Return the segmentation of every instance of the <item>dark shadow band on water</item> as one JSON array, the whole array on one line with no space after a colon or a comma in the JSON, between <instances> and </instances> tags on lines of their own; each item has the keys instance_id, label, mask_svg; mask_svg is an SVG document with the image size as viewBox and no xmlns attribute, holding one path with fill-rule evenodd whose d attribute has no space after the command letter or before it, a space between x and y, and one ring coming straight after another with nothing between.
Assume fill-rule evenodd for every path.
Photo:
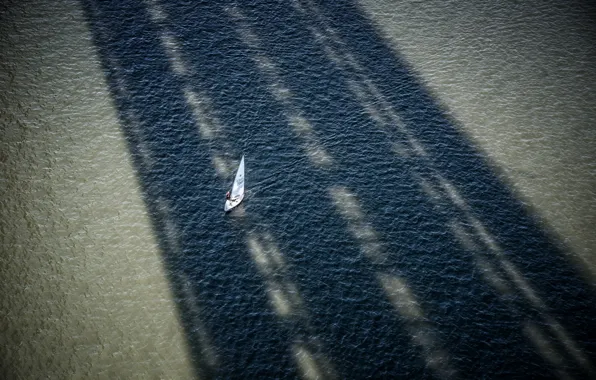
<instances>
[{"instance_id":1,"label":"dark shadow band on water","mask_svg":"<svg viewBox=\"0 0 596 380\"><path fill-rule=\"evenodd\" d=\"M235 236L230 220L222 217L219 194L224 190L206 159L208 147L199 140L198 132L182 93L181 83L170 69L168 58L160 45L159 30L150 20L145 5L132 1L97 2L83 1L93 35L122 124L163 256L164 264L187 337L194 366L199 378L221 377L225 378L258 377L258 364L268 362L277 364L270 374L283 378L293 371L284 337L280 335L275 316L268 307L258 275L240 241ZM205 347L206 341L197 337L197 319L204 327L203 335L212 337L208 343L214 347ZM206 352L215 352L216 360L206 360ZM200 309L202 316L192 315L191 309ZM238 252L246 254L243 258L231 257ZM196 295L197 299L188 299L190 294Z\"/></svg>"},{"instance_id":2,"label":"dark shadow band on water","mask_svg":"<svg viewBox=\"0 0 596 380\"><path fill-rule=\"evenodd\" d=\"M228 185L219 180L210 155L215 146L234 157L247 156L247 185L258 185L259 191L243 207L252 226L267 226L288 263L323 350L340 378L430 378L437 375L429 368L426 349L414 343L403 317L394 309L378 279L379 273L403 277L425 312L425 325L432 326L460 378L555 377L556 363L550 363L528 339L545 330L543 339L573 363L571 351L543 321L558 320L590 361L596 352L594 332L583 329L594 324L595 312L590 289L577 277L555 242L540 227L436 103L403 60L388 45L352 1L306 2L255 2L154 1L166 15L161 23L153 22L146 2L82 0L161 250L198 378L292 378L300 375L291 347L298 328L285 325L269 304L263 280L247 249L247 226L222 213L222 197ZM292 103L313 127L313 134L335 162L329 169L310 164L301 139L288 125L288 108L272 92L254 57L269 58L292 95ZM382 263L371 263L335 207L333 190L341 185L354 194L387 255ZM224 144L203 139L183 91L187 88L207 97L228 141ZM402 130L379 126L365 109L381 102L403 121ZM261 42L259 50L245 44L227 7L238 9ZM189 74L176 74L162 42L165 31L176 40ZM504 295L484 277L487 268L475 264L479 257L495 269L509 291ZM396 155L394 145L408 146L414 140L424 147L425 155ZM434 188L456 202L435 202L423 186ZM353 61L346 65L329 57L328 47ZM585 374L585 367L568 365L561 369L574 376ZM350 83L364 86L364 95L356 95ZM462 236L468 233L475 244L462 245ZM314 38L319 31L326 39Z\"/></svg>"}]
</instances>

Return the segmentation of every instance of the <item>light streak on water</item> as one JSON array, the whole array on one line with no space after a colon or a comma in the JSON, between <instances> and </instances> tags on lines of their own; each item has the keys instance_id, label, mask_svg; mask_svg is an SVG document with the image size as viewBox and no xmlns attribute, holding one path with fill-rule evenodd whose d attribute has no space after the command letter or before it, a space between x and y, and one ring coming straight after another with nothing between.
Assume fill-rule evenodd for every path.
<instances>
[{"instance_id":1,"label":"light streak on water","mask_svg":"<svg viewBox=\"0 0 596 380\"><path fill-rule=\"evenodd\" d=\"M234 22L238 25L237 29L239 37L250 49L250 53L253 60L267 81L269 90L273 95L283 106L288 119L288 123L294 130L297 136L301 138L303 142L303 147L311 161L315 166L328 169L334 162L316 136L313 128L300 110L294 103L291 92L285 85L276 64L266 55L264 50L261 46L261 42L258 36L250 27L247 22L245 17L238 8L234 7L225 8L226 12Z\"/></svg>"},{"instance_id":2,"label":"light streak on water","mask_svg":"<svg viewBox=\"0 0 596 380\"><path fill-rule=\"evenodd\" d=\"M300 334L294 337L295 341L292 345L293 353L299 372L304 379L335 379L336 375L332 365L325 355L321 344L314 334L309 322L309 316L297 287L293 282L281 252L268 233L249 233L247 239L247 245L252 258L262 275L266 284L267 294L272 307L280 318L290 325L301 326L303 330L310 331L309 335ZM317 353L312 353L313 348Z\"/></svg>"},{"instance_id":3,"label":"light streak on water","mask_svg":"<svg viewBox=\"0 0 596 380\"><path fill-rule=\"evenodd\" d=\"M363 252L371 262L379 267L376 275L379 282L389 300L404 320L412 340L416 345L422 348L424 359L429 367L442 379L450 379L457 378L457 371L451 366L448 352L443 348L431 322L428 321L421 306L409 288L405 280L394 274L384 272L381 268L388 254L383 250L376 231L366 222L364 214L355 195L346 188L341 186L335 186L329 190L329 194L339 212L349 224L349 229L361 246Z\"/></svg>"}]
</instances>

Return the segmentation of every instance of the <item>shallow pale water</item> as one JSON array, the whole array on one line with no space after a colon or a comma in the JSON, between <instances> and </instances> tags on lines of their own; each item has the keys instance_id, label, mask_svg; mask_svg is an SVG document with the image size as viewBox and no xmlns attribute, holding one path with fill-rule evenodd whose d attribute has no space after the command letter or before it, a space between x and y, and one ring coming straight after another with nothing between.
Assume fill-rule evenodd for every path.
<instances>
[{"instance_id":1,"label":"shallow pale water","mask_svg":"<svg viewBox=\"0 0 596 380\"><path fill-rule=\"evenodd\" d=\"M187 345L189 366L199 378L523 378L583 378L596 374L592 363L595 352L593 285L569 258L570 247L541 223L485 151L421 79L391 38L385 39L378 23L386 22L351 2L257 2L249 6L232 2L81 2L105 77L129 155L141 191L173 302L159 304L179 317L182 335L171 339ZM106 292L143 292L153 287L152 276L142 275L143 258L121 263L122 287L112 284ZM245 154L247 195L240 208L224 215L223 202L241 155ZM113 317L137 328L125 348L134 347L136 333L146 343L164 324L146 324L147 315ZM118 375L116 368L131 355L142 364L143 353L99 359L107 372L87 370L90 376ZM162 377L176 359L160 356L135 373ZM149 356L169 344L161 331L159 339L141 349ZM71 366L63 365L55 377L76 377ZM105 189L105 197L118 199L132 181L119 191ZM112 239L127 241L138 238L132 229ZM127 310L144 310L142 300ZM122 313L106 305L105 314ZM156 277L158 264L147 261ZM119 171L109 178L118 185ZM114 257L107 256L106 266L113 265ZM102 241L97 235L89 243Z\"/></svg>"}]
</instances>

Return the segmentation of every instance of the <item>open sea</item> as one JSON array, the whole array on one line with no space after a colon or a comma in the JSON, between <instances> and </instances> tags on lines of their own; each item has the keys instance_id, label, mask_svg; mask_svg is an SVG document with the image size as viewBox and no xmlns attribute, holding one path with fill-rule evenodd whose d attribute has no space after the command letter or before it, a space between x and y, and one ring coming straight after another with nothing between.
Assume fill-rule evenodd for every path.
<instances>
[{"instance_id":1,"label":"open sea","mask_svg":"<svg viewBox=\"0 0 596 380\"><path fill-rule=\"evenodd\" d=\"M596 379L596 316L593 224L595 171L594 136L594 67L568 86L588 86L586 103L577 107L588 116L555 132L515 122L560 112L540 98L517 119L476 117L477 129L460 108L491 107L489 92L516 103L524 95L505 80L477 80L476 95L458 88L459 79L445 75L425 80L423 74L433 68L422 60L448 61L462 36L484 33L470 23L452 32L411 41L400 54L398 21L386 16L406 10L390 2L290 0L278 1L84 1L63 4L46 26L47 35L28 40L43 51L21 60L4 52L5 61L26 65L41 56L82 79L69 89L55 76L31 68L28 77L6 63L4 102L10 111L2 117L8 127L3 142L3 251L0 264L5 320L0 374L5 378L51 378L350 379ZM512 4L500 8L450 2L479 21L513 13L520 19L502 21L501 37L483 41L494 56L532 15ZM580 143L577 149L561 149L561 161L551 163L561 173L578 160L578 192L566 197L566 177L551 177L531 165L550 168L551 160L538 157L557 133ZM53 53L42 46L55 24L75 19L90 54ZM4 43L18 53L19 34L53 11L35 1L37 8L19 8ZM241 206L226 215L222 207L242 154L246 162L246 194ZM594 42L594 21L581 6L557 10L554 1L542 11L549 15L578 15L577 35ZM502 133L506 146L536 149L535 163L491 151L481 138ZM583 205L568 229L580 231L572 236L548 220L557 219L558 201ZM45 105L69 91L86 91L75 99L79 111L70 113L68 100L52 110ZM452 7L420 4L406 9L417 14L457 13ZM473 82L465 73L466 60L481 68L482 53L458 60L462 86ZM46 91L39 103L24 110L15 99L29 92ZM498 70L524 70L491 61L486 78L499 79ZM41 91L25 78L48 75ZM540 76L554 75L565 59L560 57L556 68L546 65ZM589 63L596 58L579 47L576 54ZM534 62L531 57L515 56L502 62ZM103 129L110 111L116 127L107 132ZM542 183L546 183L545 198L532 198ZM58 115L60 127L50 128L52 115ZM531 192L521 177L537 184ZM548 190L551 181L564 191ZM187 366L185 374L171 368ZM154 251L154 259L141 258Z\"/></svg>"}]
</instances>

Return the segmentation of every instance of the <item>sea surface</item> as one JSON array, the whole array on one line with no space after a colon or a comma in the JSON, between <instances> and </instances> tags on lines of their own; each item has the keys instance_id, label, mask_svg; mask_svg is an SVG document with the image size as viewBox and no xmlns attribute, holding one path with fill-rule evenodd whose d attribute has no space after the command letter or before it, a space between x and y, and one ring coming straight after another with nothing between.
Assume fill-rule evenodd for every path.
<instances>
[{"instance_id":1,"label":"sea surface","mask_svg":"<svg viewBox=\"0 0 596 380\"><path fill-rule=\"evenodd\" d=\"M33 73L19 77L19 69L7 68L5 102L11 111L4 119L10 127L3 140L5 173L2 271L5 275L3 305L9 322L2 332L7 353L0 369L7 378L33 378L40 374L55 378L158 378L443 379L583 379L596 377L596 313L592 227L569 217L581 233L565 236L566 226L548 223L557 211L542 211L536 205L558 209L551 199L565 196L548 187L549 198L531 198L538 191L519 178L549 175L528 165L520 169L514 156L494 149L516 143L523 149L528 138L540 146L542 131L510 122L509 116L492 124L461 108L479 109L468 78L446 80L434 70L457 44L447 39L419 49L399 32L392 2L318 1L84 1L62 4L56 20L79 27L77 34L87 36L76 54L52 53L40 37L41 51L29 58L7 57ZM579 202L587 218L594 218L594 151L581 144L575 152L584 172L575 173L583 191L562 205ZM51 79L31 79L40 73L27 65L39 56L80 75L75 96L62 94L59 68ZM51 7L14 10L12 35L2 42L18 53L19 30L32 30ZM242 154L246 162L246 194L241 206L226 215L222 207ZM570 140L595 137L584 128L595 121L593 112L578 122ZM14 102L30 92L42 91L40 104L25 110ZM487 82L477 93L503 92L503 81ZM532 183L555 182L564 187L566 177L553 176ZM505 22L504 35L515 35L516 22ZM594 39L594 25L584 20L587 40ZM66 100L58 109L45 107L61 95ZM500 132L507 143L490 148ZM482 141L482 127L494 137ZM440 63L425 65L423 57Z\"/></svg>"}]
</instances>

